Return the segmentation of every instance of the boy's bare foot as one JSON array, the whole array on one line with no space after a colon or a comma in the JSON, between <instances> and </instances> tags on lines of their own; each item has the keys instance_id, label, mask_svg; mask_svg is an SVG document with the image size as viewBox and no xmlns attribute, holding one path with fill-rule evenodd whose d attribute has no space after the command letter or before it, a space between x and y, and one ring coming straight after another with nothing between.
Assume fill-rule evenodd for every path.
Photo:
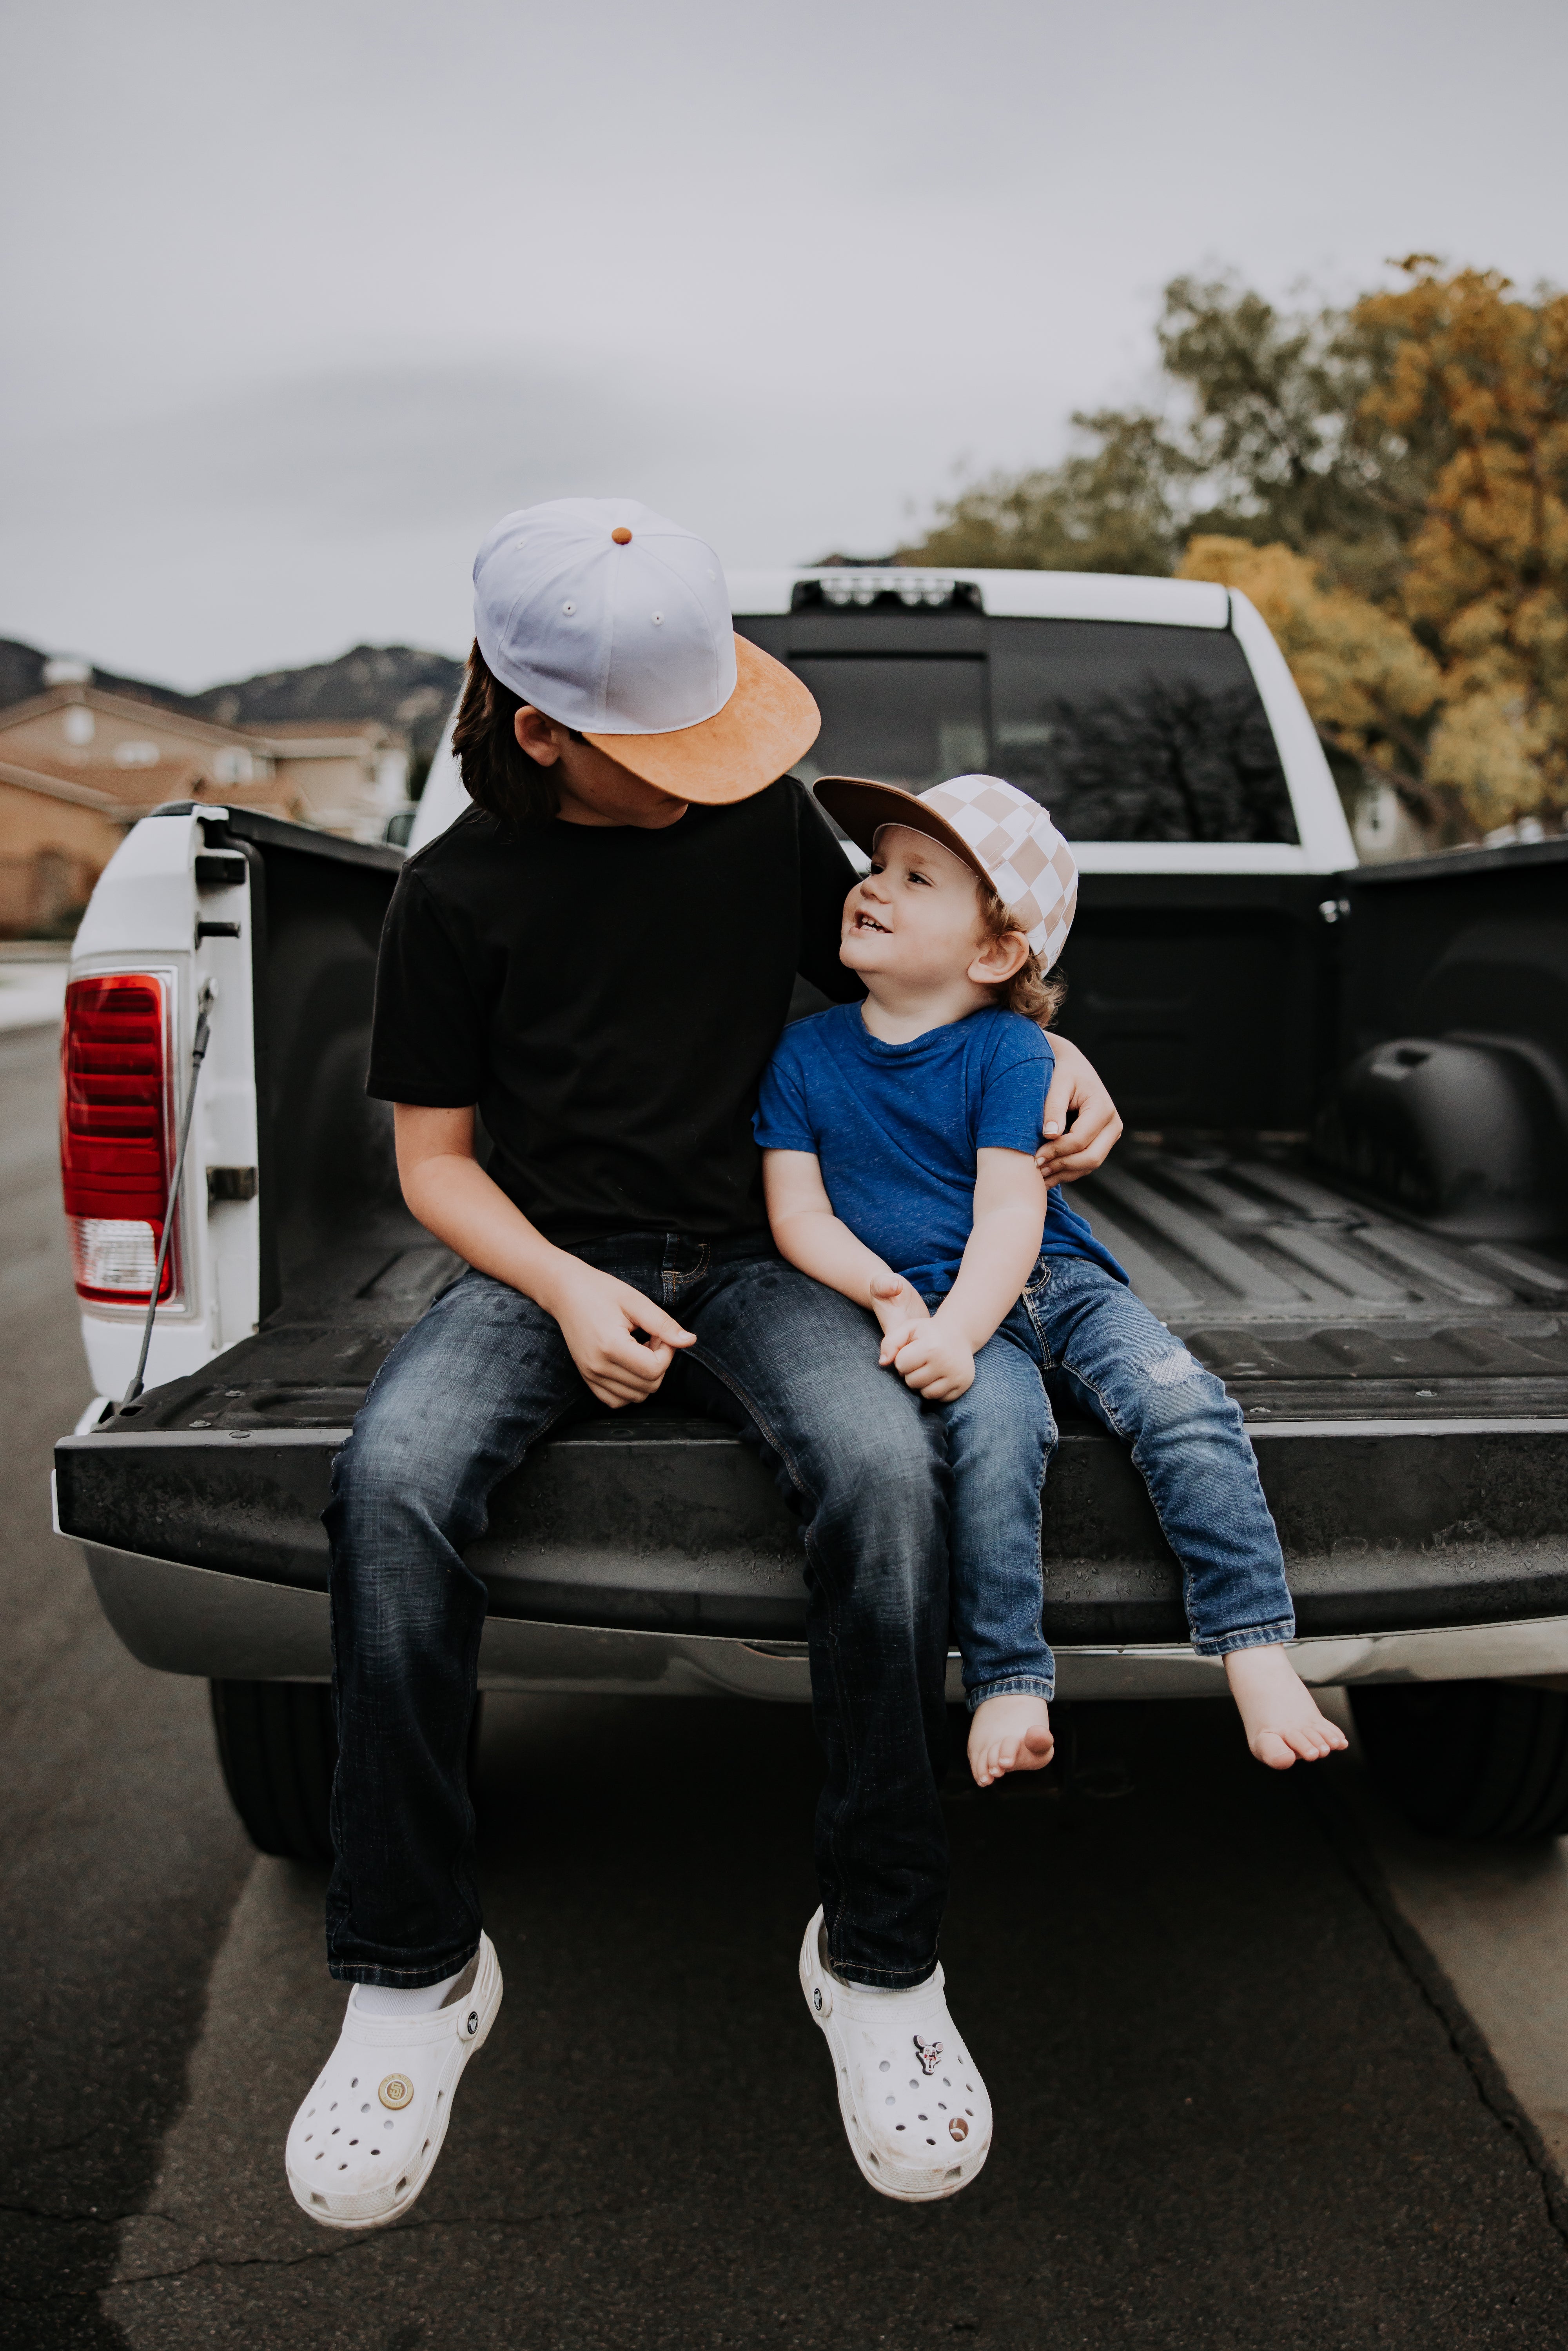
<instances>
[{"instance_id":1,"label":"boy's bare foot","mask_svg":"<svg viewBox=\"0 0 1568 2351\"><path fill-rule=\"evenodd\" d=\"M981 1702L971 1719L967 1746L968 1760L976 1782L983 1788L1009 1771L1041 1769L1050 1762L1055 1750L1046 1700L1037 1696L1016 1693L998 1696Z\"/></svg>"},{"instance_id":2,"label":"boy's bare foot","mask_svg":"<svg viewBox=\"0 0 1568 2351\"><path fill-rule=\"evenodd\" d=\"M1343 1731L1322 1715L1280 1645L1232 1650L1224 1657L1228 1682L1241 1716L1250 1751L1258 1761L1275 1770L1288 1770L1298 1760L1320 1760L1348 1743Z\"/></svg>"}]
</instances>

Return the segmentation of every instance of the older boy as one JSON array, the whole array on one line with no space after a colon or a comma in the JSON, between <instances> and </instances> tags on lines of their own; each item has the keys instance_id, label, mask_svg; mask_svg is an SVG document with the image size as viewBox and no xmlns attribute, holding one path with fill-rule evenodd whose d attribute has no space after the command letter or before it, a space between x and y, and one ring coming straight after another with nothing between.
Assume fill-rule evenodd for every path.
<instances>
[{"instance_id":1,"label":"older boy","mask_svg":"<svg viewBox=\"0 0 1568 2351\"><path fill-rule=\"evenodd\" d=\"M458 2079L499 2009L501 1973L481 1923L465 1763L486 1593L462 1554L484 1526L490 1490L561 1417L594 1399L612 1409L647 1398L676 1366L769 1458L803 1518L815 1713L827 1760L817 1858L833 1969L861 1986L915 1986L933 1979L947 1867L940 1806L947 1607L942 1434L914 1392L879 1370L860 1309L781 1264L768 1237L749 1116L799 971L838 999L859 992L837 957L839 910L854 873L789 769L816 737L819 714L796 677L733 633L718 559L704 542L632 501L569 499L504 517L476 559L476 644L455 741L473 807L403 869L383 935L369 1089L394 1102L401 1180L412 1210L471 1268L392 1352L334 1468L330 1587L339 1745L327 1936L332 1973L353 1985L340 2038L289 2132L287 2176L301 2207L327 2227L381 2226L410 2209L439 2156ZM1113 1108L1082 1061L1047 1104L1059 1134L1076 1101L1080 1131L1046 1155L1068 1176L1099 1164L1120 1131ZM476 1108L495 1144L487 1170L475 1157Z\"/></svg>"}]
</instances>

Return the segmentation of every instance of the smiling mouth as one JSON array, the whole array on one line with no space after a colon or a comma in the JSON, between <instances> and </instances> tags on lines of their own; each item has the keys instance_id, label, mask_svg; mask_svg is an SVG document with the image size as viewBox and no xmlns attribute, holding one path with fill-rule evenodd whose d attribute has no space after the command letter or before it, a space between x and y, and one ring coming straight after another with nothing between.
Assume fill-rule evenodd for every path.
<instances>
[{"instance_id":1,"label":"smiling mouth","mask_svg":"<svg viewBox=\"0 0 1568 2351\"><path fill-rule=\"evenodd\" d=\"M868 929L885 935L891 935L887 926L883 925L862 909L856 912L855 925L857 930Z\"/></svg>"}]
</instances>

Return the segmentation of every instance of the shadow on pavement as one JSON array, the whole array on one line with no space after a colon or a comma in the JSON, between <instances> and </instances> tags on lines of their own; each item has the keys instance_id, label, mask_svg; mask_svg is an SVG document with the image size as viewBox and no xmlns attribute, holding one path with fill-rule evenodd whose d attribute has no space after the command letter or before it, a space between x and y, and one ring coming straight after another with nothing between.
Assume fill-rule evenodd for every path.
<instances>
[{"instance_id":1,"label":"shadow on pavement","mask_svg":"<svg viewBox=\"0 0 1568 2351\"><path fill-rule=\"evenodd\" d=\"M247 1888L214 1979L209 2022L149 2219L126 2233L123 2277L104 2302L132 2346L318 2345L390 2351L751 2345L904 2347L975 2336L1023 2346L1421 2346L1568 2341L1568 2261L1533 2172L1320 1831L1299 1787L1250 1763L1224 1704L1078 1710L1077 1780L951 1802L956 1886L944 1949L951 1998L996 2100L997 2149L977 2184L948 2205L901 2209L863 2186L844 2147L827 2057L797 1991L794 1953L815 1897L809 1852L818 1761L804 1712L737 1703L491 1700L480 1782L487 1904L508 1987L497 2032L465 2080L447 2153L411 2221L381 2236L330 2238L294 2211L280 2168L287 2119L329 2043L340 2001L319 1964L319 1879L265 1864Z\"/></svg>"}]
</instances>

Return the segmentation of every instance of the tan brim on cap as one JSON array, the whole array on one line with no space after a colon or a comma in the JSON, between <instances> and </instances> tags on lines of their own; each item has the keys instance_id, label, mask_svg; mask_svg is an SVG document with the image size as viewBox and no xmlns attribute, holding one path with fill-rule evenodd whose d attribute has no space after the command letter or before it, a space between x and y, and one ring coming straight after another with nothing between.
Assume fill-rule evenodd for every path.
<instances>
[{"instance_id":1,"label":"tan brim on cap","mask_svg":"<svg viewBox=\"0 0 1568 2351\"><path fill-rule=\"evenodd\" d=\"M666 733L638 735L586 733L586 739L621 765L674 798L700 804L728 804L753 796L789 770L816 740L822 720L813 696L796 674L746 638L736 635L737 683L728 701L713 716L695 726Z\"/></svg>"},{"instance_id":2,"label":"tan brim on cap","mask_svg":"<svg viewBox=\"0 0 1568 2351\"><path fill-rule=\"evenodd\" d=\"M958 858L985 883L994 889L992 877L974 850L955 827L916 796L899 787L858 777L821 777L811 786L815 796L852 841L869 855L873 853L876 831L887 824L900 824L923 833Z\"/></svg>"}]
</instances>

